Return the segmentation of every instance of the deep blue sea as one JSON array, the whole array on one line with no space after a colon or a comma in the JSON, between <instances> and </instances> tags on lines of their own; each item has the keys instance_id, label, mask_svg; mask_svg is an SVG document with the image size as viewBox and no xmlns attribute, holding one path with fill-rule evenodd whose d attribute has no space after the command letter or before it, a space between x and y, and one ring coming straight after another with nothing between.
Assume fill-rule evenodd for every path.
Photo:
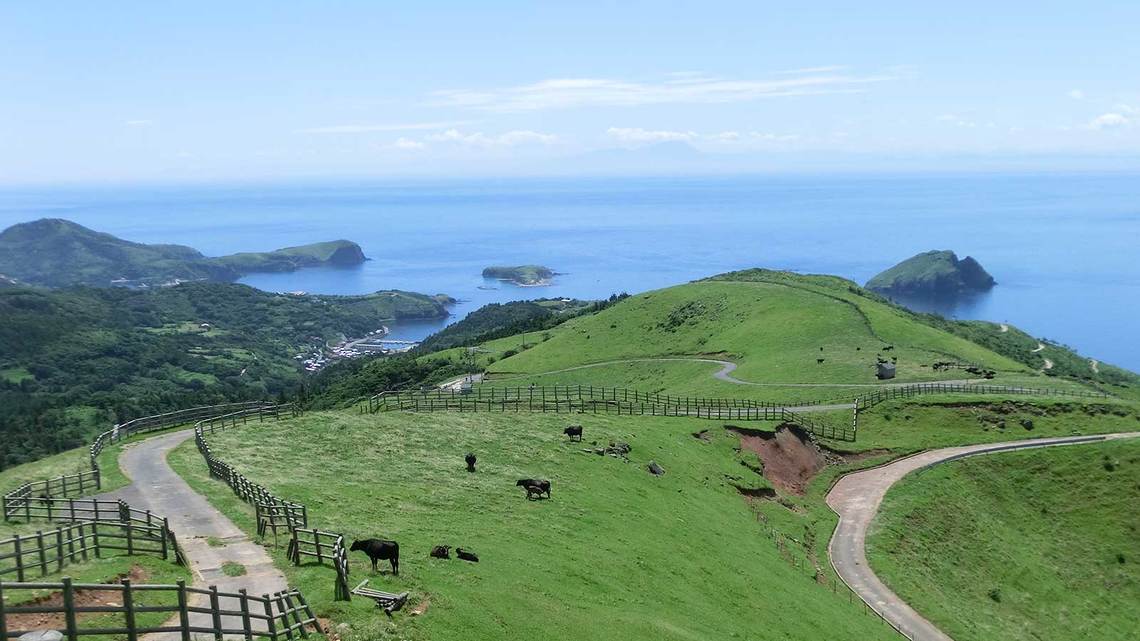
<instances>
[{"instance_id":1,"label":"deep blue sea","mask_svg":"<svg viewBox=\"0 0 1140 641\"><path fill-rule=\"evenodd\" d=\"M859 282L919 251L945 248L976 257L1000 282L991 294L936 310L951 317L1010 322L1036 335L1073 346L1088 356L1140 370L1140 174L765 176L702 178L575 178L168 187L30 188L0 190L0 227L43 217L63 217L137 242L188 244L210 255L263 250L340 238L357 241L371 260L356 270L317 269L247 277L243 282L266 290L353 294L391 288L451 295L459 299L450 322L485 303L540 297L598 298L622 291L636 293L731 270L756 266L845 276ZM483 280L479 272L489 264L541 263L563 273L550 288L523 288ZM396 326L392 337L417 339L439 328L444 321Z\"/></svg>"}]
</instances>

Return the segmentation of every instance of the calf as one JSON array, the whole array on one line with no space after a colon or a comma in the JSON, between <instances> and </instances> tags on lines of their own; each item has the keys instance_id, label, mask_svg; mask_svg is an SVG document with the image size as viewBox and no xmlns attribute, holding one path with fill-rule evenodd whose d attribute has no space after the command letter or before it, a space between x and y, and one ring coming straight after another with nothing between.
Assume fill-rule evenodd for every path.
<instances>
[{"instance_id":1,"label":"calf","mask_svg":"<svg viewBox=\"0 0 1140 641\"><path fill-rule=\"evenodd\" d=\"M479 562L478 556L474 553L469 551L462 548L456 548L456 554L459 559L465 560L471 562Z\"/></svg>"},{"instance_id":2,"label":"calf","mask_svg":"<svg viewBox=\"0 0 1140 641\"><path fill-rule=\"evenodd\" d=\"M377 571L377 561L383 559L389 560L392 567L392 572L395 576L399 574L399 547L397 542L388 540L378 539L355 540L350 547L350 551L362 551L371 559L373 572Z\"/></svg>"},{"instance_id":3,"label":"calf","mask_svg":"<svg viewBox=\"0 0 1140 641\"><path fill-rule=\"evenodd\" d=\"M583 429L582 425L570 425L564 429L564 433L568 436L570 441L582 441Z\"/></svg>"},{"instance_id":4,"label":"calf","mask_svg":"<svg viewBox=\"0 0 1140 641\"><path fill-rule=\"evenodd\" d=\"M477 460L475 455L469 452L465 456L465 461L467 465L467 472L475 472L475 465Z\"/></svg>"},{"instance_id":5,"label":"calf","mask_svg":"<svg viewBox=\"0 0 1140 641\"><path fill-rule=\"evenodd\" d=\"M444 545L438 545L433 547L429 555L434 558L446 559L450 559L450 546Z\"/></svg>"},{"instance_id":6,"label":"calf","mask_svg":"<svg viewBox=\"0 0 1140 641\"><path fill-rule=\"evenodd\" d=\"M541 492L546 494L549 499L551 485L549 480L539 479L520 479L516 482L516 486L527 488L528 496L529 496L531 492L529 488L532 487L538 488Z\"/></svg>"}]
</instances>

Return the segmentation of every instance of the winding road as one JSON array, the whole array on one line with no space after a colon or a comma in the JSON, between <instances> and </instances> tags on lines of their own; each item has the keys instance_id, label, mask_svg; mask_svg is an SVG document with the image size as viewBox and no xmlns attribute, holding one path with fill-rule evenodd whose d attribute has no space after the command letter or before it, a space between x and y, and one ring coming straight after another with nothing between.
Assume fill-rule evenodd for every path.
<instances>
[{"instance_id":1,"label":"winding road","mask_svg":"<svg viewBox=\"0 0 1140 641\"><path fill-rule=\"evenodd\" d=\"M952 639L908 605L876 576L869 566L865 552L866 535L887 491L910 472L960 458L1024 449L1084 444L1140 437L1140 431L1102 435L1040 439L945 448L926 451L874 468L846 475L839 480L826 497L827 504L839 515L839 523L829 545L829 556L835 570L845 583L873 609L902 634L913 641L952 641Z\"/></svg>"},{"instance_id":2,"label":"winding road","mask_svg":"<svg viewBox=\"0 0 1140 641\"><path fill-rule=\"evenodd\" d=\"M145 439L125 448L119 458L119 466L132 482L127 487L95 497L124 500L136 509L149 510L167 518L190 565L194 587L217 586L220 591L237 593L242 588L255 597L287 589L286 578L274 565L265 549L251 540L231 521L188 485L168 464L167 456L171 450L194 436L193 430L182 430ZM241 563L247 571L244 576L232 577L223 574L222 567L225 562ZM209 614L191 614L191 625L210 626ZM155 641L180 640L180 635L172 633L151 635L145 638ZM222 599L221 606L227 610L239 610L237 599ZM240 623L225 622L227 627L240 628Z\"/></svg>"}]
</instances>

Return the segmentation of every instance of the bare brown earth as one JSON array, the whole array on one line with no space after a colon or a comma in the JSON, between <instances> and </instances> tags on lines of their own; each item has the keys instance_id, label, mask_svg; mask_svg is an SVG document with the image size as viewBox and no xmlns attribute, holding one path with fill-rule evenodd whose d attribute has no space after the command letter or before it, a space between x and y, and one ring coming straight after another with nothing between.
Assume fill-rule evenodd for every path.
<instances>
[{"instance_id":1,"label":"bare brown earth","mask_svg":"<svg viewBox=\"0 0 1140 641\"><path fill-rule=\"evenodd\" d=\"M66 621L62 613L47 613L9 614L7 620L9 629L26 630L61 629L66 628ZM75 605L79 607L106 606L121 606L121 592L116 590L75 590L74 595ZM63 592L56 592L19 604L27 606L63 607ZM143 583L149 578L148 573L140 566L132 566L128 575L119 575L110 579L107 583L120 584L124 578L129 578L132 582ZM96 613L78 615L79 621L97 614Z\"/></svg>"},{"instance_id":2,"label":"bare brown earth","mask_svg":"<svg viewBox=\"0 0 1140 641\"><path fill-rule=\"evenodd\" d=\"M797 427L787 424L778 427L775 432L765 432L732 426L725 427L740 436L741 450L753 452L759 457L763 465L762 474L774 486L781 491L798 495L804 494L811 479L827 466L851 463L884 453L879 450L848 454L833 451L814 442L809 435Z\"/></svg>"}]
</instances>

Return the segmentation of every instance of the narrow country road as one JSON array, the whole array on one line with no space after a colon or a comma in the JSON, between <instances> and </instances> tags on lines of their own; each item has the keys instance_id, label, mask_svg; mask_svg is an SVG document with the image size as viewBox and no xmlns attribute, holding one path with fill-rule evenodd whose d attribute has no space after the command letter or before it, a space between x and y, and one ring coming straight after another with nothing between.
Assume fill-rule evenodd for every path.
<instances>
[{"instance_id":1,"label":"narrow country road","mask_svg":"<svg viewBox=\"0 0 1140 641\"><path fill-rule=\"evenodd\" d=\"M255 596L286 590L287 584L284 575L276 569L264 548L251 540L232 522L189 486L169 465L166 459L168 452L193 437L193 430L183 430L146 439L126 448L119 458L119 466L133 482L128 486L97 498L122 499L137 509L149 510L167 518L186 556L193 574L193 586L204 588L215 584L221 592L237 592L242 589ZM226 576L221 569L224 562L241 563L246 569L247 575L235 577ZM191 624L209 627L208 615L191 614ZM237 599L221 601L222 609L237 610ZM181 638L176 634L147 636L155 641ZM236 621L226 627L241 627ZM203 617L199 624L194 622L194 617ZM214 539L215 546L210 545L209 539Z\"/></svg>"},{"instance_id":2,"label":"narrow country road","mask_svg":"<svg viewBox=\"0 0 1140 641\"><path fill-rule=\"evenodd\" d=\"M953 641L948 636L910 607L881 581L869 567L865 553L866 535L887 490L910 472L944 462L971 456L1023 449L1092 443L1110 440L1140 437L1140 431L1102 435L1052 438L945 448L923 452L882 466L846 475L840 479L826 497L827 503L841 517L829 545L829 554L833 567L848 586L901 633L913 641Z\"/></svg>"},{"instance_id":3,"label":"narrow country road","mask_svg":"<svg viewBox=\"0 0 1140 641\"><path fill-rule=\"evenodd\" d=\"M661 357L659 358L639 358L604 361L544 372L512 375L501 378L494 378L494 373L489 374L492 378L483 380L490 382L499 382L568 372L611 365L644 362L687 362L708 363L720 365L721 369L713 373L712 377L732 384L762 387L840 388L881 388L910 385L919 382L925 382L966 385L979 381L970 379L921 381L886 383L787 383L771 382L765 383L742 380L731 375L739 366L733 362L717 359L690 357Z\"/></svg>"}]
</instances>

